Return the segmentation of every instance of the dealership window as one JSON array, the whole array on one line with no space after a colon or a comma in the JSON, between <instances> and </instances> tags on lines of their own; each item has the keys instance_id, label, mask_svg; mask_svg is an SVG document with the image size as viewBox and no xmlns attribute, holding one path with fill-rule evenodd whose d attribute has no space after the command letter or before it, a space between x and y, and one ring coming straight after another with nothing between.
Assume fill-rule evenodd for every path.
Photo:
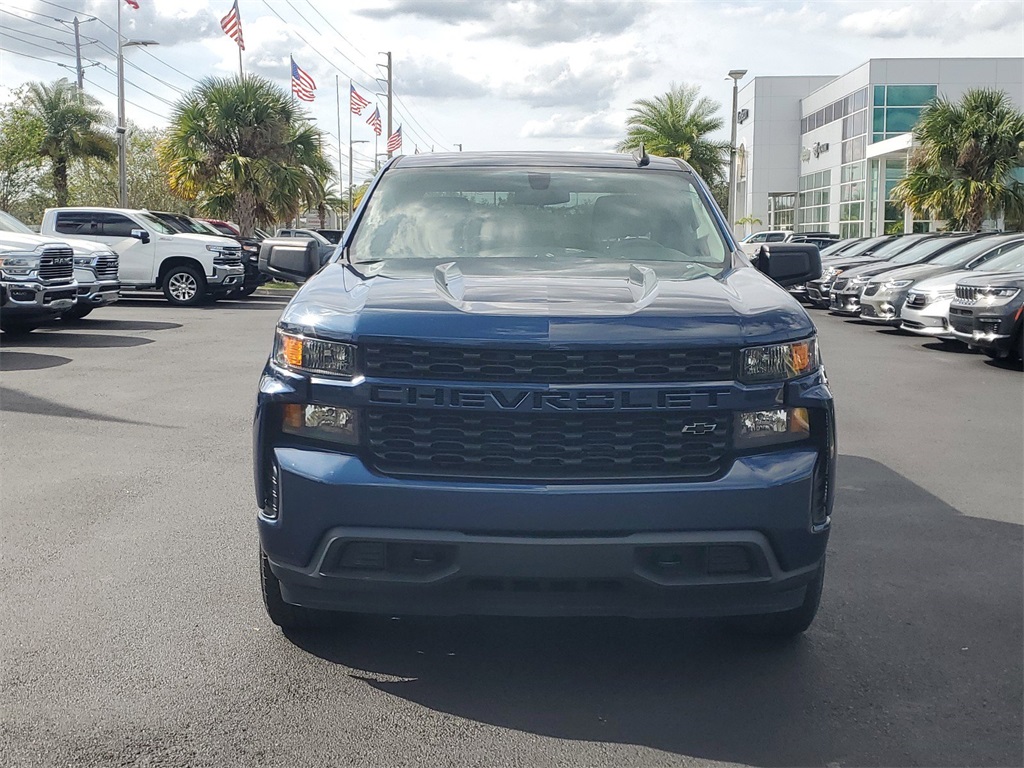
<instances>
[{"instance_id":1,"label":"dealership window","mask_svg":"<svg viewBox=\"0 0 1024 768\"><path fill-rule=\"evenodd\" d=\"M865 210L866 184L865 178L866 170L866 162L860 161L842 166L840 178L840 236L845 237L857 237L862 236Z\"/></svg>"},{"instance_id":2,"label":"dealership window","mask_svg":"<svg viewBox=\"0 0 1024 768\"><path fill-rule=\"evenodd\" d=\"M831 170L826 170L802 176L800 182L798 221L798 231L816 231L827 228L829 217Z\"/></svg>"},{"instance_id":3,"label":"dealership window","mask_svg":"<svg viewBox=\"0 0 1024 768\"><path fill-rule=\"evenodd\" d=\"M791 193L768 193L768 229L773 230L793 230L795 223L796 201L796 194Z\"/></svg>"},{"instance_id":4,"label":"dealership window","mask_svg":"<svg viewBox=\"0 0 1024 768\"><path fill-rule=\"evenodd\" d=\"M873 91L872 132L872 142L878 142L905 133L911 132L916 124L924 107L936 97L938 87L934 85L875 85Z\"/></svg>"},{"instance_id":5,"label":"dealership window","mask_svg":"<svg viewBox=\"0 0 1024 768\"><path fill-rule=\"evenodd\" d=\"M868 88L863 88L840 99L806 116L801 119L801 134L805 134L810 131L832 122L854 114L868 106Z\"/></svg>"}]
</instances>

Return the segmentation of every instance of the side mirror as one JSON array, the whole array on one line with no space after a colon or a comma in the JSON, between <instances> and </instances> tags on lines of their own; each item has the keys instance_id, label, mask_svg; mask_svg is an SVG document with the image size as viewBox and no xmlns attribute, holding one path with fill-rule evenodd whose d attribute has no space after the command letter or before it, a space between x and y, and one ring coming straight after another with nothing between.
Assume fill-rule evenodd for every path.
<instances>
[{"instance_id":1,"label":"side mirror","mask_svg":"<svg viewBox=\"0 0 1024 768\"><path fill-rule=\"evenodd\" d=\"M783 287L802 284L821 277L821 259L817 246L803 243L772 243L761 246L752 259L755 267Z\"/></svg>"},{"instance_id":2,"label":"side mirror","mask_svg":"<svg viewBox=\"0 0 1024 768\"><path fill-rule=\"evenodd\" d=\"M150 243L150 235L148 231L143 229L132 229L130 235L133 238L140 240L143 244Z\"/></svg>"},{"instance_id":3,"label":"side mirror","mask_svg":"<svg viewBox=\"0 0 1024 768\"><path fill-rule=\"evenodd\" d=\"M260 271L273 277L287 281L299 283L303 282L317 272L321 266L320 250L317 241L292 238L270 238L260 242L259 261Z\"/></svg>"}]
</instances>

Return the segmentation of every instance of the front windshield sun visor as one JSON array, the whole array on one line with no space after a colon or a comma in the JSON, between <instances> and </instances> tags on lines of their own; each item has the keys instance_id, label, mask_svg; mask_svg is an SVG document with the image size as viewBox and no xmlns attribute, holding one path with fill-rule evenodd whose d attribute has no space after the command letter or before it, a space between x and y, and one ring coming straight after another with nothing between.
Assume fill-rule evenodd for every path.
<instances>
[{"instance_id":1,"label":"front windshield sun visor","mask_svg":"<svg viewBox=\"0 0 1024 768\"><path fill-rule=\"evenodd\" d=\"M402 259L441 262L471 258L566 259L597 259L606 261L692 264L704 267L694 275L722 273L731 263L731 248L697 180L687 172L653 170L649 168L616 169L529 167L394 168L384 174L368 200L347 255L354 265Z\"/></svg>"}]
</instances>

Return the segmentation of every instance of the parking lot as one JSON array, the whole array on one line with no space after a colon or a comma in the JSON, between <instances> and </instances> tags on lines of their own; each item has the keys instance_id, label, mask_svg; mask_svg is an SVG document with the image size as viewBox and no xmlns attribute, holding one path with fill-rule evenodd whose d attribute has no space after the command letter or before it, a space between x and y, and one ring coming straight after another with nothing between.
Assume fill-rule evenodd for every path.
<instances>
[{"instance_id":1,"label":"parking lot","mask_svg":"<svg viewBox=\"0 0 1024 768\"><path fill-rule=\"evenodd\" d=\"M77 327L0 340L0 450L4 526L2 559L0 766L609 765L1022 765L1024 577L1024 379L1019 368L896 331L816 312L822 351L837 401L841 471L825 591L817 622L803 638L789 645L739 638L710 622L360 618L329 628L283 634L266 619L259 595L249 432L256 385L284 299L267 297L180 310L159 299L135 297L95 312Z\"/></svg>"}]
</instances>

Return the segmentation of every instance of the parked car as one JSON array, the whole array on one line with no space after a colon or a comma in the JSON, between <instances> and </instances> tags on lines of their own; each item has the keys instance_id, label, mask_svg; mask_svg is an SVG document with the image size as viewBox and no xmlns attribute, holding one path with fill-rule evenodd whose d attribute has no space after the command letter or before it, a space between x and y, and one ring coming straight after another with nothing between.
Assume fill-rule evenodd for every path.
<instances>
[{"instance_id":1,"label":"parked car","mask_svg":"<svg viewBox=\"0 0 1024 768\"><path fill-rule=\"evenodd\" d=\"M201 220L210 225L221 234L233 238L241 235L241 231L237 224L227 221L216 219L209 219L205 218Z\"/></svg>"},{"instance_id":2,"label":"parked car","mask_svg":"<svg viewBox=\"0 0 1024 768\"><path fill-rule=\"evenodd\" d=\"M78 286L74 278L74 254L70 245L52 238L31 233L0 231L0 330L7 334L26 333L56 318L63 312L73 308L77 299Z\"/></svg>"},{"instance_id":3,"label":"parked car","mask_svg":"<svg viewBox=\"0 0 1024 768\"><path fill-rule=\"evenodd\" d=\"M315 231L321 235L331 243L336 245L340 242L345 230L337 229L319 229Z\"/></svg>"},{"instance_id":4,"label":"parked car","mask_svg":"<svg viewBox=\"0 0 1024 768\"><path fill-rule=\"evenodd\" d=\"M954 337L994 359L1013 357L1024 360L1024 332L1021 327L1024 322L1024 270L1015 272L987 273L963 279L957 283L950 307L949 319Z\"/></svg>"},{"instance_id":5,"label":"parked car","mask_svg":"<svg viewBox=\"0 0 1024 768\"><path fill-rule=\"evenodd\" d=\"M993 239L987 245L992 251L982 263L969 269L950 271L915 283L910 289L900 314L902 329L922 335L950 339L954 338L949 321L949 312L957 281L982 273L1024 271L1024 233L1017 234Z\"/></svg>"},{"instance_id":6,"label":"parked car","mask_svg":"<svg viewBox=\"0 0 1024 768\"><path fill-rule=\"evenodd\" d=\"M821 276L807 284L807 300L814 306L821 308L828 307L829 296L834 280L845 269L874 261L874 253L896 238L890 234L876 237L862 239L850 246L823 257Z\"/></svg>"},{"instance_id":7,"label":"parked car","mask_svg":"<svg viewBox=\"0 0 1024 768\"><path fill-rule=\"evenodd\" d=\"M237 242L241 248L242 263L245 271L242 285L229 292L228 297L239 297L251 295L258 287L268 281L270 277L260 272L258 264L260 239L249 238L239 235L230 237L231 242ZM183 214L153 211L148 212L178 232L197 234L209 234L225 238L229 237L208 223Z\"/></svg>"},{"instance_id":8,"label":"parked car","mask_svg":"<svg viewBox=\"0 0 1024 768\"><path fill-rule=\"evenodd\" d=\"M77 284L77 297L74 305L60 313L61 319L72 321L82 319L95 309L116 302L120 296L120 284L118 276L119 259L117 255L104 245L77 239L65 239L61 241L72 247L74 260L74 277ZM6 212L0 211L0 232L11 232L36 236L38 234L18 219Z\"/></svg>"},{"instance_id":9,"label":"parked car","mask_svg":"<svg viewBox=\"0 0 1024 768\"><path fill-rule=\"evenodd\" d=\"M727 224L694 171L682 159L605 154L495 152L403 156L388 163L371 184L359 218L327 265L302 259L290 237L263 243L269 265L307 281L284 310L260 385L253 432L263 595L270 618L284 627L304 622L311 608L360 612L727 616L747 630L794 635L811 624L822 588L835 473L834 419L831 394L818 356L813 322L782 286L811 280L821 268L816 247L775 242L762 246L755 269L739 254Z\"/></svg>"},{"instance_id":10,"label":"parked car","mask_svg":"<svg viewBox=\"0 0 1024 768\"><path fill-rule=\"evenodd\" d=\"M901 325L901 312L911 286L917 281L952 271L978 268L987 260L998 254L998 245L1005 240L1005 236L996 237L991 234L980 234L974 237L967 237L961 242L920 263L897 268L872 277L862 291L860 298L862 319L873 323L894 326Z\"/></svg>"},{"instance_id":11,"label":"parked car","mask_svg":"<svg viewBox=\"0 0 1024 768\"><path fill-rule=\"evenodd\" d=\"M197 305L209 298L223 297L233 289L242 285L244 274L239 245L225 238L198 234L178 233L162 221L143 210L103 208L47 208L42 219L41 232L49 236L66 236L105 244L120 256L119 273L123 289L161 288L167 300L173 304L187 306Z\"/></svg>"},{"instance_id":12,"label":"parked car","mask_svg":"<svg viewBox=\"0 0 1024 768\"><path fill-rule=\"evenodd\" d=\"M863 265L847 269L841 276L837 278L829 295L829 310L835 314L856 317L861 313L860 297L864 289L873 277L901 267L925 262L974 236L966 233L937 233L935 234L909 235L900 244L904 247L891 257L878 259Z\"/></svg>"},{"instance_id":13,"label":"parked car","mask_svg":"<svg viewBox=\"0 0 1024 768\"><path fill-rule=\"evenodd\" d=\"M751 234L739 241L739 245L742 251L749 256L754 255L762 244L769 243L783 243L792 232L788 230L773 230L771 231L763 231Z\"/></svg>"},{"instance_id":14,"label":"parked car","mask_svg":"<svg viewBox=\"0 0 1024 768\"><path fill-rule=\"evenodd\" d=\"M275 246L281 254L286 249L300 261L323 265L337 251L337 246L318 233L307 229L284 228L278 230L275 238L261 242L261 253L259 263L260 270L272 278L292 282L293 276L269 265L265 257Z\"/></svg>"}]
</instances>

